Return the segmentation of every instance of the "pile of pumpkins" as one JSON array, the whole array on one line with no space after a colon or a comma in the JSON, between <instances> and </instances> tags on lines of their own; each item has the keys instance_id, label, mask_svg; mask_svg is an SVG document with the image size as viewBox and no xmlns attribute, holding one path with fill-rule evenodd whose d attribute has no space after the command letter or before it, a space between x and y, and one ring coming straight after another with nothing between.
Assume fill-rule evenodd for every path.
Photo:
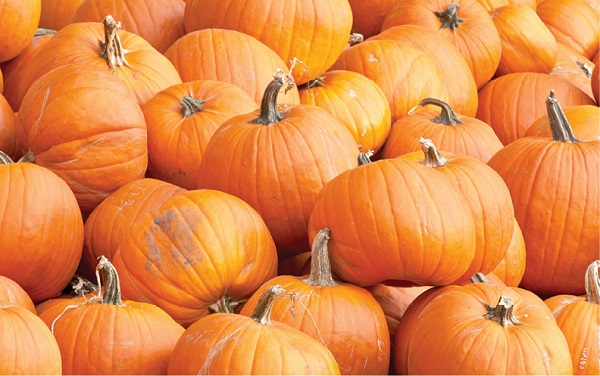
<instances>
[{"instance_id":1,"label":"pile of pumpkins","mask_svg":"<svg viewBox=\"0 0 600 376\"><path fill-rule=\"evenodd\" d=\"M0 5L0 319L0 374L600 374L600 213L599 0L1 0Z\"/></svg>"}]
</instances>

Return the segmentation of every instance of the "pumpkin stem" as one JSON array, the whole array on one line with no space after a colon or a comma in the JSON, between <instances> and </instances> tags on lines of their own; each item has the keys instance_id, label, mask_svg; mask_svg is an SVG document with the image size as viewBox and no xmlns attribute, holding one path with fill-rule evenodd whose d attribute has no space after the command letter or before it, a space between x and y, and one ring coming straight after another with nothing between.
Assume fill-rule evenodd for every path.
<instances>
[{"instance_id":1,"label":"pumpkin stem","mask_svg":"<svg viewBox=\"0 0 600 376\"><path fill-rule=\"evenodd\" d=\"M99 56L106 59L108 65L113 73L115 72L115 66L126 66L128 63L125 56L129 51L123 48L118 32L121 27L121 23L115 21L111 15L107 15L103 20L105 39L105 41L100 41L101 50Z\"/></svg>"},{"instance_id":2,"label":"pumpkin stem","mask_svg":"<svg viewBox=\"0 0 600 376\"><path fill-rule=\"evenodd\" d=\"M279 68L274 75L274 79L267 85L261 103L261 108L259 117L251 121L251 123L263 125L268 125L277 123L283 119L284 111L278 111L277 98L278 98L279 90L283 87L284 83L288 84L285 90L286 92L292 88L295 84L291 75L284 72Z\"/></svg>"},{"instance_id":3,"label":"pumpkin stem","mask_svg":"<svg viewBox=\"0 0 600 376\"><path fill-rule=\"evenodd\" d=\"M546 107L550 126L554 141L568 143L580 142L574 135L571 127L555 95L554 90L551 90L549 95L546 100Z\"/></svg>"},{"instance_id":4,"label":"pumpkin stem","mask_svg":"<svg viewBox=\"0 0 600 376\"><path fill-rule=\"evenodd\" d=\"M185 95L181 100L179 104L183 107L181 111L184 118L186 118L198 112L201 112L205 109L201 106L207 101L203 99L196 99L190 96Z\"/></svg>"},{"instance_id":5,"label":"pumpkin stem","mask_svg":"<svg viewBox=\"0 0 600 376\"><path fill-rule=\"evenodd\" d=\"M443 101L437 99L431 98L426 98L419 102L420 106L434 105L442 108L439 116L432 121L436 123L449 126L450 125L455 125L462 124L462 121L458 117L449 104Z\"/></svg>"},{"instance_id":6,"label":"pumpkin stem","mask_svg":"<svg viewBox=\"0 0 600 376\"><path fill-rule=\"evenodd\" d=\"M351 47L364 41L364 37L362 34L358 33L351 33L348 40L348 46L350 46Z\"/></svg>"},{"instance_id":7,"label":"pumpkin stem","mask_svg":"<svg viewBox=\"0 0 600 376\"><path fill-rule=\"evenodd\" d=\"M301 91L305 90L308 90L314 87L320 87L324 85L325 76L321 75L314 79L309 81L304 84L300 85L297 89Z\"/></svg>"},{"instance_id":8,"label":"pumpkin stem","mask_svg":"<svg viewBox=\"0 0 600 376\"><path fill-rule=\"evenodd\" d=\"M587 77L587 78L591 78L593 71L591 67L584 62L577 61L576 63L578 67L582 70Z\"/></svg>"},{"instance_id":9,"label":"pumpkin stem","mask_svg":"<svg viewBox=\"0 0 600 376\"><path fill-rule=\"evenodd\" d=\"M421 145L421 148L424 154L425 158L421 163L433 168L443 167L447 162L447 159L442 156L441 155L433 143L431 139L420 138L419 141Z\"/></svg>"},{"instance_id":10,"label":"pumpkin stem","mask_svg":"<svg viewBox=\"0 0 600 376\"><path fill-rule=\"evenodd\" d=\"M15 162L12 159L12 158L2 151L0 151L0 165L5 164L10 164Z\"/></svg>"},{"instance_id":11,"label":"pumpkin stem","mask_svg":"<svg viewBox=\"0 0 600 376\"><path fill-rule=\"evenodd\" d=\"M75 275L69 283L65 292L67 293L71 291L77 295L75 296L81 297L89 293L99 290L99 286L95 284L87 279L79 275Z\"/></svg>"},{"instance_id":12,"label":"pumpkin stem","mask_svg":"<svg viewBox=\"0 0 600 376\"><path fill-rule=\"evenodd\" d=\"M56 30L49 29L43 28L38 28L35 33L34 36L35 37L45 35L52 35L56 34Z\"/></svg>"},{"instance_id":13,"label":"pumpkin stem","mask_svg":"<svg viewBox=\"0 0 600 376\"><path fill-rule=\"evenodd\" d=\"M459 4L451 3L443 13L438 11L434 12L436 16L440 19L442 29L443 28L448 28L453 31L459 27L461 22L466 21L458 16L458 12Z\"/></svg>"},{"instance_id":14,"label":"pumpkin stem","mask_svg":"<svg viewBox=\"0 0 600 376\"><path fill-rule=\"evenodd\" d=\"M238 301L234 301L231 297L224 295L221 298L209 306L209 309L214 313L234 313L234 308L243 302Z\"/></svg>"},{"instance_id":15,"label":"pumpkin stem","mask_svg":"<svg viewBox=\"0 0 600 376\"><path fill-rule=\"evenodd\" d=\"M263 293L259 299L251 317L254 320L259 323L267 325L272 325L270 318L274 302L277 297L282 294L286 293L286 292L281 285L274 285L269 288Z\"/></svg>"},{"instance_id":16,"label":"pumpkin stem","mask_svg":"<svg viewBox=\"0 0 600 376\"><path fill-rule=\"evenodd\" d=\"M358 159L358 166L364 165L372 162L370 158L374 155L374 150L370 150L366 152L359 152ZM358 145L359 151L362 150L362 145Z\"/></svg>"},{"instance_id":17,"label":"pumpkin stem","mask_svg":"<svg viewBox=\"0 0 600 376\"><path fill-rule=\"evenodd\" d=\"M480 272L478 272L470 278L470 282L473 283L483 283L492 284L484 274Z\"/></svg>"},{"instance_id":18,"label":"pumpkin stem","mask_svg":"<svg viewBox=\"0 0 600 376\"><path fill-rule=\"evenodd\" d=\"M522 324L513 314L514 305L511 298L509 296L501 295L498 302L497 306L493 307L484 302L482 302L488 311L489 312L483 316L489 319L498 323L504 327L520 325Z\"/></svg>"},{"instance_id":19,"label":"pumpkin stem","mask_svg":"<svg viewBox=\"0 0 600 376\"><path fill-rule=\"evenodd\" d=\"M35 155L31 149L30 149L17 161L19 162L30 163L34 163L36 158L35 159Z\"/></svg>"},{"instance_id":20,"label":"pumpkin stem","mask_svg":"<svg viewBox=\"0 0 600 376\"><path fill-rule=\"evenodd\" d=\"M313 241L311 251L311 271L309 277L302 281L309 284L312 286L335 286L339 284L333 279L330 261L328 254L328 241L330 238L330 228L326 228L319 231Z\"/></svg>"},{"instance_id":21,"label":"pumpkin stem","mask_svg":"<svg viewBox=\"0 0 600 376\"><path fill-rule=\"evenodd\" d=\"M119 278L115 268L109 260L104 256L100 256L98 260L98 264L96 268L96 274L98 281L98 286L101 286L100 271L102 274L102 279L105 284L104 293L102 297L102 304L109 304L113 305L124 306L121 297Z\"/></svg>"},{"instance_id":22,"label":"pumpkin stem","mask_svg":"<svg viewBox=\"0 0 600 376\"><path fill-rule=\"evenodd\" d=\"M596 260L589 266L586 272L585 283L586 293L588 302L596 304L600 304L600 275L599 277L600 260Z\"/></svg>"}]
</instances>

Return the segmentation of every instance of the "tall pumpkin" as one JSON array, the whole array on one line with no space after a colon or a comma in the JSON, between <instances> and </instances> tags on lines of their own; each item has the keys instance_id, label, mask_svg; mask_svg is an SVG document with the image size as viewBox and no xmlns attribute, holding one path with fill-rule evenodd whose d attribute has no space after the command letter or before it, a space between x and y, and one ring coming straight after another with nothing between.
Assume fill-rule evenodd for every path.
<instances>
[{"instance_id":1,"label":"tall pumpkin","mask_svg":"<svg viewBox=\"0 0 600 376\"><path fill-rule=\"evenodd\" d=\"M3 32L3 36L0 42L0 62L5 62L15 57L27 47L31 42L39 23L41 10L41 0L2 0L0 3L1 14L0 12L0 28Z\"/></svg>"},{"instance_id":2,"label":"tall pumpkin","mask_svg":"<svg viewBox=\"0 0 600 376\"><path fill-rule=\"evenodd\" d=\"M600 141L579 141L574 135L554 93L550 92L546 103L553 139L530 137L522 138L503 148L491 158L488 164L502 176L511 193L516 218L522 230L527 250L526 267L521 286L537 293L550 294L581 294L585 291L582 276L589 264L596 259L600 240L600 187L598 183L598 172L600 168Z\"/></svg>"}]
</instances>

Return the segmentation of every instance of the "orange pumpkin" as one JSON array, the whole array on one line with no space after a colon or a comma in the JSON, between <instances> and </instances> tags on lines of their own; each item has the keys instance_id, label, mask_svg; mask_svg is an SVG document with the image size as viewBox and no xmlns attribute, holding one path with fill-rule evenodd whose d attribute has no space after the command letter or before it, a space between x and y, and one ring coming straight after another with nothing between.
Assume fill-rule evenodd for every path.
<instances>
[{"instance_id":1,"label":"orange pumpkin","mask_svg":"<svg viewBox=\"0 0 600 376\"><path fill-rule=\"evenodd\" d=\"M0 62L5 62L15 57L20 53L31 43L40 19L41 7L41 0L0 0L0 6L1 11L0 14L0 28L3 32L3 36L0 41Z\"/></svg>"},{"instance_id":2,"label":"orange pumpkin","mask_svg":"<svg viewBox=\"0 0 600 376\"><path fill-rule=\"evenodd\" d=\"M75 12L84 0L41 0L41 14L39 23L39 27L54 30L58 30L67 25Z\"/></svg>"},{"instance_id":3,"label":"orange pumpkin","mask_svg":"<svg viewBox=\"0 0 600 376\"><path fill-rule=\"evenodd\" d=\"M536 11L537 5L536 0L476 0L482 5L483 5L486 10L491 13L496 9L503 6L510 5L518 5L522 4L527 6Z\"/></svg>"},{"instance_id":4,"label":"orange pumpkin","mask_svg":"<svg viewBox=\"0 0 600 376\"><path fill-rule=\"evenodd\" d=\"M13 304L27 309L33 313L37 314L34 303L33 302L25 290L17 283L11 279L7 277L0 275L0 304L8 305Z\"/></svg>"},{"instance_id":5,"label":"orange pumpkin","mask_svg":"<svg viewBox=\"0 0 600 376\"><path fill-rule=\"evenodd\" d=\"M352 12L353 19L352 32L361 34L365 39L378 34L385 17L394 5L397 0L373 0L369 1L359 0L349 0L349 2Z\"/></svg>"},{"instance_id":6,"label":"orange pumpkin","mask_svg":"<svg viewBox=\"0 0 600 376\"><path fill-rule=\"evenodd\" d=\"M600 103L600 77L599 73L600 69L599 54L597 53L594 59L595 66L592 72L591 80L592 84L592 89L593 95L597 103Z\"/></svg>"},{"instance_id":7,"label":"orange pumpkin","mask_svg":"<svg viewBox=\"0 0 600 376\"><path fill-rule=\"evenodd\" d=\"M573 132L579 140L600 140L600 107L592 105L567 106L563 110L564 114L570 125ZM544 114L532 123L525 134L525 136L546 137L552 137L552 131L550 125L550 120L548 114Z\"/></svg>"},{"instance_id":8,"label":"orange pumpkin","mask_svg":"<svg viewBox=\"0 0 600 376\"><path fill-rule=\"evenodd\" d=\"M0 151L5 153L14 160L16 160L22 156L20 145L18 143L16 129L17 123L16 116L10 105L3 95L0 93Z\"/></svg>"},{"instance_id":9,"label":"orange pumpkin","mask_svg":"<svg viewBox=\"0 0 600 376\"><path fill-rule=\"evenodd\" d=\"M514 223L514 229L512 239L504 257L496 267L490 272L507 286L511 287L515 287L519 286L525 271L526 265L526 250L523 235L518 223L515 218Z\"/></svg>"},{"instance_id":10,"label":"orange pumpkin","mask_svg":"<svg viewBox=\"0 0 600 376\"><path fill-rule=\"evenodd\" d=\"M594 98L591 79L595 64L584 56L576 52L570 47L562 43L558 43L557 56L556 62L550 74L566 80L579 88L592 98Z\"/></svg>"}]
</instances>

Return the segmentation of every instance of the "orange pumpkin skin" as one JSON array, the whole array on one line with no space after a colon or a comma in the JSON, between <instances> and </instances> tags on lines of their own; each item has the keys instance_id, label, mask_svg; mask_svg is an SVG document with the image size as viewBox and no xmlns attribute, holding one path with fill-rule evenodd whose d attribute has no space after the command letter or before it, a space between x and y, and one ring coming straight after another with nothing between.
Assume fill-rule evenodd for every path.
<instances>
[{"instance_id":1,"label":"orange pumpkin skin","mask_svg":"<svg viewBox=\"0 0 600 376\"><path fill-rule=\"evenodd\" d=\"M21 374L31 374L62 375L61 354L56 340L51 332L41 319L24 307L0 303L0 330L2 337L0 344L0 374L12 375Z\"/></svg>"},{"instance_id":2,"label":"orange pumpkin skin","mask_svg":"<svg viewBox=\"0 0 600 376\"><path fill-rule=\"evenodd\" d=\"M600 107L592 105L581 105L577 106L565 107L563 110L566 117L570 124L574 134L579 140L600 140ZM526 137L532 136L537 137L552 137L552 134L547 113L533 122L525 134Z\"/></svg>"},{"instance_id":3,"label":"orange pumpkin skin","mask_svg":"<svg viewBox=\"0 0 600 376\"><path fill-rule=\"evenodd\" d=\"M492 127L502 143L506 145L524 136L531 124L546 112L544 101L550 90L555 90L556 96L560 99L563 106L583 105L594 104L594 101L578 88L564 80L548 74L528 72L522 72L501 76L489 82L479 93L479 105L476 117ZM513 95L518 92L519 96Z\"/></svg>"},{"instance_id":4,"label":"orange pumpkin skin","mask_svg":"<svg viewBox=\"0 0 600 376\"><path fill-rule=\"evenodd\" d=\"M524 239L518 223L515 218L514 223L514 229L512 239L505 256L500 262L491 272L502 281L506 286L513 287L519 286L525 271L526 265L526 251Z\"/></svg>"},{"instance_id":5,"label":"orange pumpkin skin","mask_svg":"<svg viewBox=\"0 0 600 376\"><path fill-rule=\"evenodd\" d=\"M232 84L213 80L198 80L172 86L158 93L141 107L147 123L149 161L147 175L189 189L197 189L200 165L207 144L214 133L223 122L235 116L256 110L258 107L252 98L240 88Z\"/></svg>"},{"instance_id":6,"label":"orange pumpkin skin","mask_svg":"<svg viewBox=\"0 0 600 376\"><path fill-rule=\"evenodd\" d=\"M39 23L39 27L54 30L58 30L67 25L77 9L84 0L41 0L41 14Z\"/></svg>"},{"instance_id":7,"label":"orange pumpkin skin","mask_svg":"<svg viewBox=\"0 0 600 376\"><path fill-rule=\"evenodd\" d=\"M285 2L258 0L191 0L186 3L184 18L187 32L209 28L232 29L253 36L276 52L286 64L291 64L295 58L303 63L293 69L294 80L300 85L314 79L331 67L346 46L352 26L352 10L347 0L331 0L326 2L318 0L290 0Z\"/></svg>"},{"instance_id":8,"label":"orange pumpkin skin","mask_svg":"<svg viewBox=\"0 0 600 376\"><path fill-rule=\"evenodd\" d=\"M343 123L352 134L357 144L362 146L362 150L367 150L376 152L381 148L387 137L391 126L391 115L387 98L379 86L373 81L361 74L355 72L342 70L334 70L325 73L314 80L301 87L300 98L302 104L315 105L328 111Z\"/></svg>"},{"instance_id":9,"label":"orange pumpkin skin","mask_svg":"<svg viewBox=\"0 0 600 376\"><path fill-rule=\"evenodd\" d=\"M492 12L491 16L502 41L502 51L500 61L496 72L496 76L519 72L530 72L549 73L556 63L557 45L555 37L540 19L533 8L520 4L518 5L508 5L497 8Z\"/></svg>"},{"instance_id":10,"label":"orange pumpkin skin","mask_svg":"<svg viewBox=\"0 0 600 376\"><path fill-rule=\"evenodd\" d=\"M278 270L277 275L286 275L301 276L305 274L305 270L307 263L311 256L311 252L305 252L293 256L285 257L280 257L278 260Z\"/></svg>"},{"instance_id":11,"label":"orange pumpkin skin","mask_svg":"<svg viewBox=\"0 0 600 376\"><path fill-rule=\"evenodd\" d=\"M374 36L369 40L384 39L389 39L409 44L422 50L436 62L448 87L449 102L458 113L468 116L475 116L478 104L477 85L469 67L464 57L453 43L439 33L424 26L418 25L406 24L391 27Z\"/></svg>"},{"instance_id":12,"label":"orange pumpkin skin","mask_svg":"<svg viewBox=\"0 0 600 376\"><path fill-rule=\"evenodd\" d=\"M35 82L25 97L18 115L18 139L25 149L30 149L34 156L36 164L46 167L64 179L75 194L83 213L88 214L107 196L125 184L143 176L147 165L146 126L144 117L134 93L128 85L103 68L79 64L62 66L50 72ZM64 109L74 107L85 110L85 114Z\"/></svg>"},{"instance_id":13,"label":"orange pumpkin skin","mask_svg":"<svg viewBox=\"0 0 600 376\"><path fill-rule=\"evenodd\" d=\"M5 153L14 160L17 160L22 154L17 140L16 125L16 116L10 105L3 95L0 94L0 151Z\"/></svg>"},{"instance_id":14,"label":"orange pumpkin skin","mask_svg":"<svg viewBox=\"0 0 600 376\"><path fill-rule=\"evenodd\" d=\"M13 280L23 288L35 303L52 297L58 296L71 279L77 268L81 257L83 238L83 220L75 197L65 182L49 170L31 163L13 163L0 166L0 204L2 211L0 215L0 274Z\"/></svg>"},{"instance_id":15,"label":"orange pumpkin skin","mask_svg":"<svg viewBox=\"0 0 600 376\"><path fill-rule=\"evenodd\" d=\"M20 306L27 309L33 313L37 314L34 303L33 302L25 290L17 283L11 279L7 277L0 275L0 304L8 305L12 304Z\"/></svg>"},{"instance_id":16,"label":"orange pumpkin skin","mask_svg":"<svg viewBox=\"0 0 600 376\"><path fill-rule=\"evenodd\" d=\"M84 0L76 11L68 23L85 22L99 22L108 14L121 21L123 29L133 33L143 38L159 52L164 53L170 45L186 33L183 20L185 4L182 0Z\"/></svg>"},{"instance_id":17,"label":"orange pumpkin skin","mask_svg":"<svg viewBox=\"0 0 600 376\"><path fill-rule=\"evenodd\" d=\"M591 79L592 83L592 89L593 95L597 103L600 103L600 77L599 73L600 69L600 64L598 64L598 59L596 56L595 62L596 60L596 64L593 70Z\"/></svg>"},{"instance_id":18,"label":"orange pumpkin skin","mask_svg":"<svg viewBox=\"0 0 600 376\"><path fill-rule=\"evenodd\" d=\"M40 0L1 0L0 5L2 11L0 15L0 30L3 30L3 37L0 41L0 62L5 62L15 57L31 43L40 19L41 5Z\"/></svg>"},{"instance_id":19,"label":"orange pumpkin skin","mask_svg":"<svg viewBox=\"0 0 600 376\"><path fill-rule=\"evenodd\" d=\"M398 330L395 342L396 349L394 363L395 372L403 374L572 374L572 368L566 340L541 299L518 288L499 287L485 283L473 283L463 286L452 285L429 290L417 297L407 310ZM501 296L505 297L504 302L510 309L502 315L502 309L496 308ZM499 316L507 321L506 326L486 317L486 314ZM520 324L514 326L515 318ZM482 346L471 346L475 343Z\"/></svg>"},{"instance_id":20,"label":"orange pumpkin skin","mask_svg":"<svg viewBox=\"0 0 600 376\"><path fill-rule=\"evenodd\" d=\"M382 27L382 31L395 25L412 24L421 25L439 33L453 43L465 58L471 70L478 88L480 88L492 78L499 64L502 47L500 37L486 9L475 0L399 0L386 18Z\"/></svg>"},{"instance_id":21,"label":"orange pumpkin skin","mask_svg":"<svg viewBox=\"0 0 600 376\"><path fill-rule=\"evenodd\" d=\"M134 223L114 256L114 264L121 278L123 294L132 300L147 302L158 305L184 326L188 326L209 313L210 306L221 301L224 305L230 300L237 302L246 299L262 284L277 274L277 255L273 240L258 213L242 200L222 192L204 189L186 192L168 199L156 210L145 215Z\"/></svg>"},{"instance_id":22,"label":"orange pumpkin skin","mask_svg":"<svg viewBox=\"0 0 600 376\"><path fill-rule=\"evenodd\" d=\"M386 16L395 4L396 0L372 0L367 2L362 0L348 0L352 11L353 19L352 32L361 34L365 39L378 34L381 30L381 26Z\"/></svg>"},{"instance_id":23,"label":"orange pumpkin skin","mask_svg":"<svg viewBox=\"0 0 600 376\"><path fill-rule=\"evenodd\" d=\"M538 9L537 8L537 4L536 0L477 0L488 12L492 13L496 9L503 6L517 4L522 4L527 6L534 10Z\"/></svg>"},{"instance_id":24,"label":"orange pumpkin skin","mask_svg":"<svg viewBox=\"0 0 600 376\"><path fill-rule=\"evenodd\" d=\"M557 56L555 65L550 73L551 74L566 80L579 88L592 98L594 98L592 80L591 78L596 64L594 63L584 56L576 52L570 47L562 43L558 43Z\"/></svg>"}]
</instances>

